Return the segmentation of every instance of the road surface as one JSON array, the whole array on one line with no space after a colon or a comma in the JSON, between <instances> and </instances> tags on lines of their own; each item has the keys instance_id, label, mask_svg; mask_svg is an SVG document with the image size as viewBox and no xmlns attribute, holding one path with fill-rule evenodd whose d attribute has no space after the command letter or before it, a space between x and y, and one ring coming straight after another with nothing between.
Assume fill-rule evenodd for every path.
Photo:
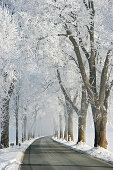
<instances>
[{"instance_id":1,"label":"road surface","mask_svg":"<svg viewBox=\"0 0 113 170\"><path fill-rule=\"evenodd\" d=\"M48 137L44 137L37 140L26 150L23 161L20 168L22 170L109 170L113 169L113 166L108 165L110 164L105 163L102 161L95 159L83 154L79 153L68 148L58 143L53 141L52 139Z\"/></svg>"}]
</instances>

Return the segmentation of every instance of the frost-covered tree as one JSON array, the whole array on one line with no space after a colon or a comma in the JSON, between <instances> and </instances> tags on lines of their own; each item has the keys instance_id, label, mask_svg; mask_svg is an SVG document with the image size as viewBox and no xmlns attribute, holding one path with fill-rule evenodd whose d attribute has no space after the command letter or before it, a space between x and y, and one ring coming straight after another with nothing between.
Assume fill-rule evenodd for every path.
<instances>
[{"instance_id":1,"label":"frost-covered tree","mask_svg":"<svg viewBox=\"0 0 113 170\"><path fill-rule=\"evenodd\" d=\"M74 52L75 52L82 77L84 83L89 97L89 100L91 104L94 122L95 134L95 142L94 146L100 146L106 148L107 148L106 132L107 114L108 104L108 100L110 93L111 88L113 84L111 80L109 78L109 66L111 62L112 50L113 49L112 44L112 39L113 35L112 30L111 28L108 28L106 24L105 17L106 17L105 10L107 2L106 0L106 4L105 4L95 1L95 3L91 0L87 1L82 1L80 4L78 0L79 5L77 10L75 11L71 10L68 14L68 19L66 18L65 20L65 16L64 14L66 34L63 36L67 36L72 44L74 48ZM87 75L88 70L84 63L85 61L85 57L86 57L88 65L89 65L89 79ZM81 13L80 9L80 5L82 5L82 7L84 3L84 10ZM103 8L102 12L100 12L100 8ZM109 30L111 34L108 34L108 30ZM107 27L107 31L105 30L106 26ZM82 15L84 14L84 11L86 15ZM109 17L106 19L109 20ZM93 6L95 5L96 7ZM70 22L69 20L70 17Z\"/></svg>"},{"instance_id":2,"label":"frost-covered tree","mask_svg":"<svg viewBox=\"0 0 113 170\"><path fill-rule=\"evenodd\" d=\"M75 111L77 113L78 119L78 142L86 142L86 119L88 107L87 95L85 86L83 84L82 87L81 104L81 106L80 110L76 104L77 94L77 92L75 95L73 101L70 96L64 87L62 82L59 70L57 70L57 75L59 83L60 86L62 91L65 98L67 111L66 118L66 122L65 120L66 126L65 137L67 140L67 135L68 133L68 138L70 135L70 137L72 141L74 140L73 129L73 112ZM69 141L69 137L68 139Z\"/></svg>"},{"instance_id":3,"label":"frost-covered tree","mask_svg":"<svg viewBox=\"0 0 113 170\"><path fill-rule=\"evenodd\" d=\"M80 72L75 79L78 80L81 73L83 84L83 89L79 88L79 92L81 95L81 109L76 108L73 102L68 97L68 101L76 112L79 112L79 137L78 141L85 141L85 136L84 134L86 122L86 108L87 104L86 99L86 90L89 97L89 102L91 103L95 128L95 146L99 145L106 148L106 124L108 104L108 99L112 85L112 69L107 69L109 64L111 68L111 59L109 63L109 58L111 54L112 42L112 22L112 7L113 9L112 1L104 0L100 2L96 0L95 1L89 0L78 1L73 0L67 1L63 0L55 1L48 0L44 1L34 0L33 1L27 0L3 0L2 6L4 9L3 11L1 7L1 22L0 39L1 37L0 48L1 71L0 78L1 81L0 86L1 104L3 104L3 99L8 98L10 88L13 90L17 78L14 74L14 70L21 75L21 81L22 83L20 93L19 115L24 123L24 117L26 117L28 130L30 133L36 133L36 131L34 132L34 127L40 125L42 117L50 112L53 112L57 115L54 115L56 127L58 126L58 113L64 112L58 104L57 98L59 94L61 95L56 77L56 65L60 68L64 68L70 60L79 66ZM75 75L71 74L71 71L75 72L75 68L67 67L64 72L62 78L66 80L66 72L70 74L69 81L63 81L64 89L70 89L72 80ZM72 88L71 94L73 99L76 91L80 85L81 81L75 81L76 85ZM29 128L34 121L35 115L38 115L36 119L38 123L35 122L31 132ZM35 108L37 104L37 101L40 109L36 112ZM18 43L18 33L22 43ZM50 107L46 108L47 102ZM74 57L75 53L78 58ZM10 92L10 100L12 94ZM54 101L50 98L54 97ZM55 112L53 106L56 108ZM2 111L4 106L2 105Z\"/></svg>"},{"instance_id":4,"label":"frost-covered tree","mask_svg":"<svg viewBox=\"0 0 113 170\"><path fill-rule=\"evenodd\" d=\"M0 85L1 93L0 91L1 109L1 143L4 147L8 147L9 145L9 103L15 86L17 74L16 71L16 62L15 62L19 55L19 53L17 41L19 40L18 35L18 34L15 23L13 22L12 18L6 9L2 9L0 6L0 23L1 27L0 34L0 59L1 63L0 68L1 73L0 76L1 81Z\"/></svg>"}]
</instances>

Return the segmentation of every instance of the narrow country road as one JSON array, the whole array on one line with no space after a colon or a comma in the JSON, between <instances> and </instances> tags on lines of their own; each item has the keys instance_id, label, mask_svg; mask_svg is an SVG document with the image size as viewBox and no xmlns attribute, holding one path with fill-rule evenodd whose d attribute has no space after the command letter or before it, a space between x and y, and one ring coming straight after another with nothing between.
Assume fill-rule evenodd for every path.
<instances>
[{"instance_id":1,"label":"narrow country road","mask_svg":"<svg viewBox=\"0 0 113 170\"><path fill-rule=\"evenodd\" d=\"M88 156L77 152L67 148L68 147L62 146L62 145L55 142L50 138L49 137L45 137L37 140L26 150L23 161L20 168L22 170L108 170L113 169L113 166L108 165L110 164L105 163L102 161L91 158Z\"/></svg>"}]
</instances>

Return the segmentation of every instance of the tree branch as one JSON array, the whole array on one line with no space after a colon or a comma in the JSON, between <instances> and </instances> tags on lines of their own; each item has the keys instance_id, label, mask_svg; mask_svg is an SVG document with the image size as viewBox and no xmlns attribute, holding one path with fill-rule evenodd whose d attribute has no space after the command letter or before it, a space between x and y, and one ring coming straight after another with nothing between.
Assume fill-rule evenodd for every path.
<instances>
[{"instance_id":1,"label":"tree branch","mask_svg":"<svg viewBox=\"0 0 113 170\"><path fill-rule=\"evenodd\" d=\"M65 89L62 84L60 73L58 69L57 70L57 76L59 83L59 84L64 95L66 100L70 103L74 110L75 110L77 114L78 116L80 112L78 108L74 105L72 101L68 95Z\"/></svg>"},{"instance_id":2,"label":"tree branch","mask_svg":"<svg viewBox=\"0 0 113 170\"><path fill-rule=\"evenodd\" d=\"M82 39L80 36L80 31L78 29L78 24L76 22L75 29L76 31L79 36L78 35L79 43L79 44L87 59L89 61L90 56L89 55L89 54L84 46ZM88 28L88 27L87 26L87 28Z\"/></svg>"},{"instance_id":3,"label":"tree branch","mask_svg":"<svg viewBox=\"0 0 113 170\"><path fill-rule=\"evenodd\" d=\"M15 87L15 83L16 81L14 77L10 85L8 92L8 97L7 95L8 99L9 101L11 97L14 89Z\"/></svg>"},{"instance_id":4,"label":"tree branch","mask_svg":"<svg viewBox=\"0 0 113 170\"><path fill-rule=\"evenodd\" d=\"M89 8L87 2L84 0L83 1L83 2L87 10L89 10Z\"/></svg>"},{"instance_id":5,"label":"tree branch","mask_svg":"<svg viewBox=\"0 0 113 170\"><path fill-rule=\"evenodd\" d=\"M58 36L63 36L67 37L69 35L65 34L58 34Z\"/></svg>"},{"instance_id":6,"label":"tree branch","mask_svg":"<svg viewBox=\"0 0 113 170\"><path fill-rule=\"evenodd\" d=\"M75 53L77 57L78 62L82 77L84 83L88 93L90 100L91 102L92 100L92 105L94 103L95 99L94 98L93 91L92 90L87 76L86 73L82 59L79 47L78 43L76 41L73 36L69 36L69 39L72 43L73 44Z\"/></svg>"},{"instance_id":7,"label":"tree branch","mask_svg":"<svg viewBox=\"0 0 113 170\"><path fill-rule=\"evenodd\" d=\"M111 55L112 50L109 50L106 57L104 64L104 65L101 76L100 86L100 90L99 97L100 105L104 103L105 97L106 86L107 76L108 72L109 62Z\"/></svg>"},{"instance_id":8,"label":"tree branch","mask_svg":"<svg viewBox=\"0 0 113 170\"><path fill-rule=\"evenodd\" d=\"M89 54L83 44L82 38L79 38L79 42L80 46L86 57L89 62L90 57Z\"/></svg>"}]
</instances>

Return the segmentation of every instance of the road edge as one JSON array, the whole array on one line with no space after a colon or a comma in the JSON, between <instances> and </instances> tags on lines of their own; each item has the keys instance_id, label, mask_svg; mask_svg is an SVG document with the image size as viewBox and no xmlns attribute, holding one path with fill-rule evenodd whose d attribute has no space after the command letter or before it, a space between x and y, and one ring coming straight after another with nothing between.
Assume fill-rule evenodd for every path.
<instances>
[{"instance_id":1,"label":"road edge","mask_svg":"<svg viewBox=\"0 0 113 170\"><path fill-rule=\"evenodd\" d=\"M77 148L73 148L70 146L60 142L60 141L54 139L56 138L52 137L51 139L55 142L61 144L61 145L66 147L76 152L86 155L91 158L94 159L95 159L104 163L112 167L113 167L113 162L108 161L104 159L96 157L96 156L91 155L84 151L76 149Z\"/></svg>"},{"instance_id":2,"label":"road edge","mask_svg":"<svg viewBox=\"0 0 113 170\"><path fill-rule=\"evenodd\" d=\"M20 163L18 169L19 170L20 170L21 166L24 156L25 151L30 147L31 144L32 145L35 141L41 138L43 138L43 136L41 137L39 137L35 139L30 143L30 145L28 145L22 152L22 155L19 161Z\"/></svg>"}]
</instances>

